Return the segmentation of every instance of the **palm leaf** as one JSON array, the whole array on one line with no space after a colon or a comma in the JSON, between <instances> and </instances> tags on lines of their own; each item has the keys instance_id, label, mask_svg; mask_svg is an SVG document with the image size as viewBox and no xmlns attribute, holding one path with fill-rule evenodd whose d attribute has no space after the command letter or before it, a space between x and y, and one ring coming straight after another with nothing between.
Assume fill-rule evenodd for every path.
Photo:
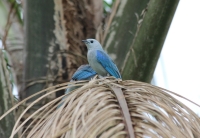
<instances>
[{"instance_id":1,"label":"palm leaf","mask_svg":"<svg viewBox=\"0 0 200 138\"><path fill-rule=\"evenodd\" d=\"M38 137L36 138L45 137L59 138L78 137L90 138L97 137L114 137L112 138L121 137L164 137L200 137L200 119L192 110L176 99L172 95L180 96L168 90L145 83L131 80L122 81L114 78L93 79L90 82L82 81L57 85L44 90L32 96L33 97L39 94L47 92L45 94L30 104L19 117L13 129L11 136L13 138L17 133L22 137ZM26 118L27 111L33 107L33 105L42 100L50 94L55 93L55 92L68 87L76 86L81 84L82 87L66 95L59 97L45 105L27 117ZM15 108L20 105L31 97L29 97L15 106L3 116L0 119L0 120ZM57 109L57 106L61 104L61 102L63 103L61 107ZM64 96L66 96L65 100L61 101Z\"/></svg>"}]
</instances>

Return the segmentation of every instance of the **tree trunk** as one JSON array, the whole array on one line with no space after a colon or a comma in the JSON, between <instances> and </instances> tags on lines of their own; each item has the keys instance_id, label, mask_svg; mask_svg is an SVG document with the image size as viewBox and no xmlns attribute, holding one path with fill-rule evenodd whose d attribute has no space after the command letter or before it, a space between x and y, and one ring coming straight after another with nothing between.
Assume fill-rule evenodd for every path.
<instances>
[{"instance_id":1,"label":"tree trunk","mask_svg":"<svg viewBox=\"0 0 200 138\"><path fill-rule=\"evenodd\" d=\"M64 24L65 29L64 30L66 35L65 40L66 38L65 44L64 42L67 52L67 67L69 75L68 80L70 80L72 75L79 66L83 64L87 64L87 60L86 55L87 51L86 46L82 42L81 40L89 38L94 38L98 28L102 21L103 7L103 1L101 0L72 0L74 1L66 0L62 0L63 6L63 13L64 19L63 19L65 23Z\"/></svg>"},{"instance_id":2,"label":"tree trunk","mask_svg":"<svg viewBox=\"0 0 200 138\"><path fill-rule=\"evenodd\" d=\"M145 82L150 82L152 78L161 50L174 14L179 1L180 0L165 0L161 1L157 0L145 0L141 2L140 0L128 0L124 1L121 1L115 16L113 19L110 29L104 44L105 48L115 61L117 65L120 69L122 74L122 78L126 80L127 79L132 79Z\"/></svg>"},{"instance_id":3,"label":"tree trunk","mask_svg":"<svg viewBox=\"0 0 200 138\"><path fill-rule=\"evenodd\" d=\"M31 95L41 90L45 87L65 82L70 80L71 76L74 72L81 64L87 64L86 53L86 46L80 41L90 37L94 38L98 27L100 25L102 17L102 0L98 0L94 1L90 0L73 0L75 1L67 0L57 0L43 1L35 0L37 1L25 1L25 44L26 50L24 83L24 87L23 91L26 92L26 97Z\"/></svg>"},{"instance_id":4,"label":"tree trunk","mask_svg":"<svg viewBox=\"0 0 200 138\"><path fill-rule=\"evenodd\" d=\"M53 0L43 0L45 1L37 0L25 1L24 0L25 4L25 36L25 64L24 83L24 87L23 91L25 91L25 95L23 95L23 97L27 97L39 91L44 88L47 79L48 63L48 59L47 59L50 46L50 44L55 38L53 31L54 29L54 22L53 18L54 12L54 4Z\"/></svg>"}]
</instances>

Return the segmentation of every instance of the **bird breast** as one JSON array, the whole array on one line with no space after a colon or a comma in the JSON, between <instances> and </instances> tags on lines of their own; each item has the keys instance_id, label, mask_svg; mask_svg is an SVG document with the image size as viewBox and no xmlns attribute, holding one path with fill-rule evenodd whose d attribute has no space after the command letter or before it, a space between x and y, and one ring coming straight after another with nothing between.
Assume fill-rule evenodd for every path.
<instances>
[{"instance_id":1,"label":"bird breast","mask_svg":"<svg viewBox=\"0 0 200 138\"><path fill-rule=\"evenodd\" d=\"M88 61L90 65L93 69L94 70L100 75L103 76L107 76L107 72L103 67L97 60L96 55L96 50L89 50L87 54Z\"/></svg>"}]
</instances>

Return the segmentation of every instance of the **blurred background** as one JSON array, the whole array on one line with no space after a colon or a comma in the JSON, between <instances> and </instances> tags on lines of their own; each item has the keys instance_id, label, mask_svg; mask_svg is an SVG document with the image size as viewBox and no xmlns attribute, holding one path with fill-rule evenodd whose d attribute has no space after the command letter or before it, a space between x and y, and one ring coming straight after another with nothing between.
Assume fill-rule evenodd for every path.
<instances>
[{"instance_id":1,"label":"blurred background","mask_svg":"<svg viewBox=\"0 0 200 138\"><path fill-rule=\"evenodd\" d=\"M200 104L200 80L199 82L200 74L200 38L199 40L200 34L200 18L198 18L200 12L200 8L198 8L200 4L200 0L181 0L178 6L173 20L171 25L166 39L155 71L153 79L153 83L158 86L162 87L177 93L199 104ZM200 115L200 110L194 105L182 100L185 103L194 111Z\"/></svg>"}]
</instances>

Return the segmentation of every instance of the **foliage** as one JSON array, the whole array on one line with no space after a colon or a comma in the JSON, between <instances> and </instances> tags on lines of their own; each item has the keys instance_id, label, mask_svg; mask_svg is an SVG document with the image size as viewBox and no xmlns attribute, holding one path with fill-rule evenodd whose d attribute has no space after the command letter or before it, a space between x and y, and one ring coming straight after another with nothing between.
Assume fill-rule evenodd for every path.
<instances>
[{"instance_id":1,"label":"foliage","mask_svg":"<svg viewBox=\"0 0 200 138\"><path fill-rule=\"evenodd\" d=\"M116 0L111 0L110 4L107 0L105 0L103 1L104 15L106 15L111 12L111 7L112 9L113 4L115 1Z\"/></svg>"},{"instance_id":2,"label":"foliage","mask_svg":"<svg viewBox=\"0 0 200 138\"><path fill-rule=\"evenodd\" d=\"M12 85L11 71L9 67L8 66L8 56L4 50L0 50L0 115L4 114L5 112L13 106L14 106L14 99L12 93ZM15 118L13 113L7 116L2 120L0 122L0 137L4 138L9 137L9 135L11 132L13 128L13 126L15 122Z\"/></svg>"}]
</instances>

